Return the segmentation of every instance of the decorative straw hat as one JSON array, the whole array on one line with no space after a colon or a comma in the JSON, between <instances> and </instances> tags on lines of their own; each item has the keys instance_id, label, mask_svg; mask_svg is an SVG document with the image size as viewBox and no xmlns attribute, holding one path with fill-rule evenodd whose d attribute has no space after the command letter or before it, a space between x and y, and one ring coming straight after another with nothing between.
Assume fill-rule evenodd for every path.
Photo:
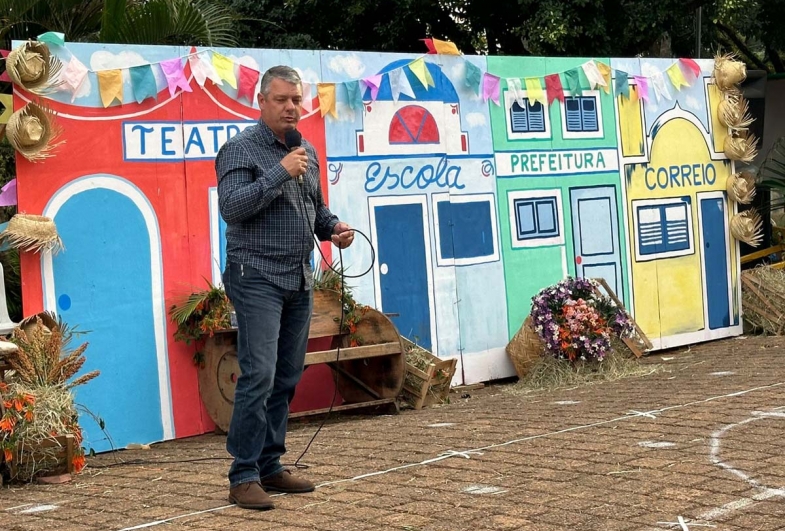
<instances>
[{"instance_id":1,"label":"decorative straw hat","mask_svg":"<svg viewBox=\"0 0 785 531\"><path fill-rule=\"evenodd\" d=\"M757 155L757 138L752 134L741 134L737 136L727 136L724 142L724 153L729 159L735 161L752 162Z\"/></svg>"},{"instance_id":2,"label":"decorative straw hat","mask_svg":"<svg viewBox=\"0 0 785 531\"><path fill-rule=\"evenodd\" d=\"M48 250L55 254L65 248L57 232L56 226L50 218L36 215L16 214L11 218L6 229L0 233L0 241L7 241L10 246L19 250L37 252L43 250Z\"/></svg>"},{"instance_id":3,"label":"decorative straw hat","mask_svg":"<svg viewBox=\"0 0 785 531\"><path fill-rule=\"evenodd\" d=\"M6 60L6 69L13 82L27 90L39 94L46 93L59 84L58 78L62 65L58 58L52 55L45 43L34 41L28 41L10 52Z\"/></svg>"},{"instance_id":4,"label":"decorative straw hat","mask_svg":"<svg viewBox=\"0 0 785 531\"><path fill-rule=\"evenodd\" d=\"M748 101L742 96L738 94L732 94L720 102L718 108L718 114L720 122L725 126L734 130L747 130L754 120L749 113Z\"/></svg>"},{"instance_id":5,"label":"decorative straw hat","mask_svg":"<svg viewBox=\"0 0 785 531\"><path fill-rule=\"evenodd\" d=\"M762 225L762 219L756 211L752 210L747 210L732 216L730 223L730 231L734 238L756 248L760 244L763 236Z\"/></svg>"},{"instance_id":6,"label":"decorative straw hat","mask_svg":"<svg viewBox=\"0 0 785 531\"><path fill-rule=\"evenodd\" d=\"M755 182L755 177L750 171L742 171L730 175L726 181L726 187L728 195L731 200L741 204L750 204L756 195Z\"/></svg>"},{"instance_id":7,"label":"decorative straw hat","mask_svg":"<svg viewBox=\"0 0 785 531\"><path fill-rule=\"evenodd\" d=\"M737 85L745 80L747 76L746 67L745 63L735 60L735 54L717 54L715 58L714 74L713 72L714 81L718 88L723 91L730 91L737 90Z\"/></svg>"},{"instance_id":8,"label":"decorative straw hat","mask_svg":"<svg viewBox=\"0 0 785 531\"><path fill-rule=\"evenodd\" d=\"M20 110L12 114L7 125L7 137L12 146L24 157L33 162L49 157L51 150L60 144L51 142L62 132L54 120L54 113L47 108L31 102Z\"/></svg>"}]
</instances>

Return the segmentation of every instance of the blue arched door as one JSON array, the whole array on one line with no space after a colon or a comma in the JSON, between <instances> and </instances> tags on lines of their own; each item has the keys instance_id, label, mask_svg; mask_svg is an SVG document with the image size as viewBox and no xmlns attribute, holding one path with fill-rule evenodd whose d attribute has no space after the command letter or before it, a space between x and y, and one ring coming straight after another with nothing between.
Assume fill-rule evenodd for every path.
<instances>
[{"instance_id":1,"label":"blue arched door","mask_svg":"<svg viewBox=\"0 0 785 531\"><path fill-rule=\"evenodd\" d=\"M81 411L80 422L85 434L85 446L99 452L125 446L131 442L146 443L165 439L159 364L161 344L157 341L154 304L160 304L160 269L153 272L151 257L151 237L158 243L157 225L151 229L137 202L124 193L107 188L89 188L69 196L55 214L54 220L67 249L52 258L52 287L45 286L50 300L54 299L57 312L65 322L89 333L74 339L74 346L89 341L83 373L97 368L101 373L99 377L76 389L76 401L104 421L111 442L93 417ZM127 182L109 177L109 182L124 183L125 189L130 187ZM158 289L158 301L154 300L154 283Z\"/></svg>"}]
</instances>

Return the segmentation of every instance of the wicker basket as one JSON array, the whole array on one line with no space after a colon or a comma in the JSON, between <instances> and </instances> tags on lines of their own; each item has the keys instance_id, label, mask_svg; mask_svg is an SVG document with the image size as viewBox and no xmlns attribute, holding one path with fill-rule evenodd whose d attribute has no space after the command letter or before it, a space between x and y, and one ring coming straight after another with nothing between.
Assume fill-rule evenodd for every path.
<instances>
[{"instance_id":1,"label":"wicker basket","mask_svg":"<svg viewBox=\"0 0 785 531\"><path fill-rule=\"evenodd\" d=\"M533 327L531 316L527 317L522 326L506 347L506 351L512 362L519 378L523 378L545 351L542 342Z\"/></svg>"}]
</instances>

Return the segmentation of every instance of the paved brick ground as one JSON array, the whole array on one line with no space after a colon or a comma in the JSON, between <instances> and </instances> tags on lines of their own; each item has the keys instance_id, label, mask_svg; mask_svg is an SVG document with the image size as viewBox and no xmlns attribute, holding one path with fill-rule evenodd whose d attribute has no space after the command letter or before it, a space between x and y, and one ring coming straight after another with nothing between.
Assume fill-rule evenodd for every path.
<instances>
[{"instance_id":1,"label":"paved brick ground","mask_svg":"<svg viewBox=\"0 0 785 531\"><path fill-rule=\"evenodd\" d=\"M39 530L75 531L148 529L241 530L451 530L595 530L614 531L670 529L785 530L785 404L785 339L753 337L728 340L649 357L642 362L663 364L664 370L646 377L556 391L522 394L512 385L491 386L464 399L454 395L451 405L392 416L340 417L329 420L304 460L311 468L300 472L321 484L314 494L278 497L276 510L258 513L227 505L225 438L213 434L157 445L148 451L128 451L89 459L87 471L69 484L0 489L0 529L10 531ZM316 423L300 423L291 427L289 457L295 459L315 430Z\"/></svg>"}]
</instances>

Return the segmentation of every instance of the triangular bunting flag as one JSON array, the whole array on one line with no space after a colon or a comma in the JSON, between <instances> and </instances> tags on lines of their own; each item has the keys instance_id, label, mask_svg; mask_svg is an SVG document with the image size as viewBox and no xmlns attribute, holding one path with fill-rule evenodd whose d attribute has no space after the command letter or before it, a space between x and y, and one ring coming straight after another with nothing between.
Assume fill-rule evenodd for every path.
<instances>
[{"instance_id":1,"label":"triangular bunting flag","mask_svg":"<svg viewBox=\"0 0 785 531\"><path fill-rule=\"evenodd\" d=\"M592 60L583 63L582 68L584 72L592 90L596 89L597 86L606 86L605 80L599 70L596 63Z\"/></svg>"},{"instance_id":2,"label":"triangular bunting flag","mask_svg":"<svg viewBox=\"0 0 785 531\"><path fill-rule=\"evenodd\" d=\"M360 83L357 79L353 81L345 82L344 85L346 86L348 103L350 107L356 109L361 110L364 104L362 94Z\"/></svg>"},{"instance_id":3,"label":"triangular bunting flag","mask_svg":"<svg viewBox=\"0 0 785 531\"><path fill-rule=\"evenodd\" d=\"M407 65L426 90L430 87L436 86L435 84L425 62L422 58L419 58Z\"/></svg>"},{"instance_id":4,"label":"triangular bunting flag","mask_svg":"<svg viewBox=\"0 0 785 531\"><path fill-rule=\"evenodd\" d=\"M507 78L506 81L507 87L514 100L518 103L519 106L524 107L525 103L523 100L523 89L522 84L520 78Z\"/></svg>"},{"instance_id":5,"label":"triangular bunting flag","mask_svg":"<svg viewBox=\"0 0 785 531\"><path fill-rule=\"evenodd\" d=\"M567 87L571 97L581 96L580 79L580 71L576 68L566 72L565 75Z\"/></svg>"},{"instance_id":6,"label":"triangular bunting flag","mask_svg":"<svg viewBox=\"0 0 785 531\"><path fill-rule=\"evenodd\" d=\"M637 87L637 95L643 100L647 103L649 102L649 95L648 78L641 76L633 76Z\"/></svg>"},{"instance_id":7,"label":"triangular bunting flag","mask_svg":"<svg viewBox=\"0 0 785 531\"><path fill-rule=\"evenodd\" d=\"M547 106L547 100L541 84L540 78L534 77L525 77L525 83L528 101L539 101L543 106Z\"/></svg>"},{"instance_id":8,"label":"triangular bunting flag","mask_svg":"<svg viewBox=\"0 0 785 531\"><path fill-rule=\"evenodd\" d=\"M336 88L334 83L319 83L317 86L317 90L319 98L320 110L321 116L324 117L329 112L334 118L338 118L336 107L336 101L335 96Z\"/></svg>"},{"instance_id":9,"label":"triangular bunting flag","mask_svg":"<svg viewBox=\"0 0 785 531\"><path fill-rule=\"evenodd\" d=\"M312 88L312 84L308 82L302 82L302 93L303 97L302 102L302 108L306 110L310 114L313 110L313 103Z\"/></svg>"},{"instance_id":10,"label":"triangular bunting flag","mask_svg":"<svg viewBox=\"0 0 785 531\"><path fill-rule=\"evenodd\" d=\"M237 82L234 70L234 64L232 60L216 52L212 52L212 63L215 70L220 79L225 80L233 88L237 89Z\"/></svg>"},{"instance_id":11,"label":"triangular bunting flag","mask_svg":"<svg viewBox=\"0 0 785 531\"><path fill-rule=\"evenodd\" d=\"M382 80L382 74L378 74L361 80L366 89L370 90L371 101L376 101L378 94L379 88L381 84Z\"/></svg>"},{"instance_id":12,"label":"triangular bunting flag","mask_svg":"<svg viewBox=\"0 0 785 531\"><path fill-rule=\"evenodd\" d=\"M437 51L434 44L433 39L429 38L425 38L427 39L421 39L424 43L426 46L428 50L427 54L437 54Z\"/></svg>"},{"instance_id":13,"label":"triangular bunting flag","mask_svg":"<svg viewBox=\"0 0 785 531\"><path fill-rule=\"evenodd\" d=\"M693 76L697 78L701 75L701 68L695 60L688 58L683 58L679 60L681 64L682 64L692 72Z\"/></svg>"},{"instance_id":14,"label":"triangular bunting flag","mask_svg":"<svg viewBox=\"0 0 785 531\"><path fill-rule=\"evenodd\" d=\"M4 186L0 192L0 207L4 207L17 205L17 183L16 179L13 179Z\"/></svg>"},{"instance_id":15,"label":"triangular bunting flag","mask_svg":"<svg viewBox=\"0 0 785 531\"><path fill-rule=\"evenodd\" d=\"M199 52L201 53L191 55L189 58L190 67L194 78L199 85L203 87L207 79L211 80L216 85L222 85L223 82L215 70L212 63L208 59L207 52Z\"/></svg>"},{"instance_id":16,"label":"triangular bunting flag","mask_svg":"<svg viewBox=\"0 0 785 531\"><path fill-rule=\"evenodd\" d=\"M630 95L630 89L628 75L625 71L616 70L616 86L614 94L616 96L623 95L629 99Z\"/></svg>"},{"instance_id":17,"label":"triangular bunting flag","mask_svg":"<svg viewBox=\"0 0 785 531\"><path fill-rule=\"evenodd\" d=\"M402 68L398 68L389 72L388 74L393 100L397 102L401 94L406 95L414 100L415 96L407 76Z\"/></svg>"},{"instance_id":18,"label":"triangular bunting flag","mask_svg":"<svg viewBox=\"0 0 785 531\"><path fill-rule=\"evenodd\" d=\"M680 65L677 61L667 69L666 72L671 82L676 90L680 90L681 86L689 87L689 84L686 80L681 70Z\"/></svg>"},{"instance_id":19,"label":"triangular bunting flag","mask_svg":"<svg viewBox=\"0 0 785 531\"><path fill-rule=\"evenodd\" d=\"M487 72L483 73L482 86L482 96L484 101L487 102L490 98L497 106L501 104L499 100L500 96L500 78Z\"/></svg>"},{"instance_id":20,"label":"triangular bunting flag","mask_svg":"<svg viewBox=\"0 0 785 531\"><path fill-rule=\"evenodd\" d=\"M192 92L192 91L184 74L181 58L180 57L169 60L163 61L159 63L162 70L167 81L169 90L170 96L174 96L176 92L177 88L179 88L186 92Z\"/></svg>"},{"instance_id":21,"label":"triangular bunting flag","mask_svg":"<svg viewBox=\"0 0 785 531\"><path fill-rule=\"evenodd\" d=\"M132 88L135 99L137 103L142 103L145 99L157 96L157 87L156 82L152 68L153 67L149 64L130 67L130 75Z\"/></svg>"},{"instance_id":22,"label":"triangular bunting flag","mask_svg":"<svg viewBox=\"0 0 785 531\"><path fill-rule=\"evenodd\" d=\"M261 72L241 64L239 66L239 83L237 97L238 100L244 97L253 105L256 94L256 88Z\"/></svg>"},{"instance_id":23,"label":"triangular bunting flag","mask_svg":"<svg viewBox=\"0 0 785 531\"><path fill-rule=\"evenodd\" d=\"M597 62L597 68L601 75L605 83L602 85L604 90L606 94L610 94L611 82L611 67L606 64L601 62Z\"/></svg>"},{"instance_id":24,"label":"triangular bunting flag","mask_svg":"<svg viewBox=\"0 0 785 531\"><path fill-rule=\"evenodd\" d=\"M63 82L63 86L72 93L71 101L73 102L79 89L87 77L88 71L87 67L80 62L75 56L72 56L69 62L61 72L60 77Z\"/></svg>"},{"instance_id":25,"label":"triangular bunting flag","mask_svg":"<svg viewBox=\"0 0 785 531\"><path fill-rule=\"evenodd\" d=\"M42 34L37 37L37 41L47 43L47 44L56 45L61 47L65 45L64 34L57 32L47 32Z\"/></svg>"},{"instance_id":26,"label":"triangular bunting flag","mask_svg":"<svg viewBox=\"0 0 785 531\"><path fill-rule=\"evenodd\" d=\"M564 102L564 91L559 74L552 74L545 77L546 92L549 106L557 99L561 102Z\"/></svg>"},{"instance_id":27,"label":"triangular bunting flag","mask_svg":"<svg viewBox=\"0 0 785 531\"><path fill-rule=\"evenodd\" d=\"M671 99L671 95L668 89L663 76L661 72L657 72L651 75L650 81L653 87L658 104L662 98L670 100Z\"/></svg>"},{"instance_id":28,"label":"triangular bunting flag","mask_svg":"<svg viewBox=\"0 0 785 531\"><path fill-rule=\"evenodd\" d=\"M449 55L461 55L455 44L449 41L443 41L433 38L432 42L435 49L438 54Z\"/></svg>"},{"instance_id":29,"label":"triangular bunting flag","mask_svg":"<svg viewBox=\"0 0 785 531\"><path fill-rule=\"evenodd\" d=\"M122 71L119 69L101 71L95 72L98 80L100 95L102 103L105 108L111 105L114 100L118 100L122 105L123 101L123 84Z\"/></svg>"},{"instance_id":30,"label":"triangular bunting flag","mask_svg":"<svg viewBox=\"0 0 785 531\"><path fill-rule=\"evenodd\" d=\"M482 74L481 69L466 59L464 62L465 66L465 70L464 81L466 86L474 90L475 94L480 95Z\"/></svg>"},{"instance_id":31,"label":"triangular bunting flag","mask_svg":"<svg viewBox=\"0 0 785 531\"><path fill-rule=\"evenodd\" d=\"M13 94L0 94L0 107L2 107L2 110L0 110L0 125L7 124L10 118L13 113Z\"/></svg>"}]
</instances>

